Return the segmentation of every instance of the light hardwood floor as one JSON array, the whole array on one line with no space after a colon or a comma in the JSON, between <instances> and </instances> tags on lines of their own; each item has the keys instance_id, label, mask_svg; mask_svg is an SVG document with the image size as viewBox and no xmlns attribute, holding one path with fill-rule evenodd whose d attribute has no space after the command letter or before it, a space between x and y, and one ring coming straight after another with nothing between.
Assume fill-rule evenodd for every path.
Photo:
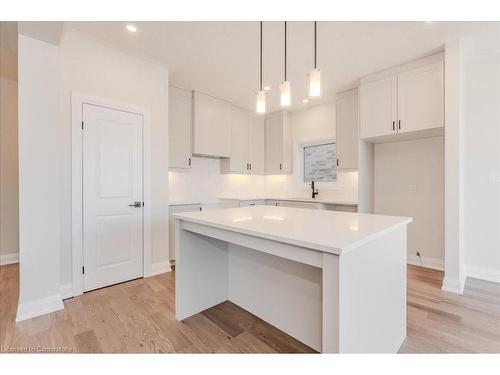
<instances>
[{"instance_id":1,"label":"light hardwood floor","mask_svg":"<svg viewBox=\"0 0 500 375\"><path fill-rule=\"evenodd\" d=\"M174 353L313 353L313 350L251 314L231 303L226 302L180 322L176 321L174 315L174 273L169 273L146 279L140 279L90 292L65 301L65 310L15 324L15 317L18 294L18 265L0 266L0 345L2 350L27 347L66 348L70 351L90 353L109 352L138 353L143 352ZM500 285L468 278L463 297L440 291L443 276L442 272L409 266L408 271L408 336L401 349L402 353L417 352L429 353L450 352L500 352Z\"/></svg>"}]
</instances>

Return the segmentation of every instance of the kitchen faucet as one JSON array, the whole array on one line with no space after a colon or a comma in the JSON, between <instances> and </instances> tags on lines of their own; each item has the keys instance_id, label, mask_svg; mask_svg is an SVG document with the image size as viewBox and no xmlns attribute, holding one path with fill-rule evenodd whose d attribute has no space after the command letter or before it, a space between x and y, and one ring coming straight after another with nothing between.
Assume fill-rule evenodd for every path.
<instances>
[{"instance_id":1,"label":"kitchen faucet","mask_svg":"<svg viewBox=\"0 0 500 375\"><path fill-rule=\"evenodd\" d=\"M319 193L317 188L316 190L315 187L314 181L311 181L312 196L313 200Z\"/></svg>"}]
</instances>

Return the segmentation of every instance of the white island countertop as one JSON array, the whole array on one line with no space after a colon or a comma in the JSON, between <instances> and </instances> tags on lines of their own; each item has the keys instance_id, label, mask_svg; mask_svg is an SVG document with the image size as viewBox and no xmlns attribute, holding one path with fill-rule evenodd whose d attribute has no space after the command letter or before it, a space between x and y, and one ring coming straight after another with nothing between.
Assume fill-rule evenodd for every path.
<instances>
[{"instance_id":1,"label":"white island countertop","mask_svg":"<svg viewBox=\"0 0 500 375\"><path fill-rule=\"evenodd\" d=\"M408 217L402 217L309 209L271 206L254 206L248 207L234 208L175 214L174 217L181 220L277 241L339 255L344 254L382 235L409 223L413 220Z\"/></svg>"}]
</instances>

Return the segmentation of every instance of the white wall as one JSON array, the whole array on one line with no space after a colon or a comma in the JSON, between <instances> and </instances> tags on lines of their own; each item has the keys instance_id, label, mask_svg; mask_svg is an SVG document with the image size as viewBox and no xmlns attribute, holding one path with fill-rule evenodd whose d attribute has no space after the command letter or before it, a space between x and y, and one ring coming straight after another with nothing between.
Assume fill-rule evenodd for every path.
<instances>
[{"instance_id":1,"label":"white wall","mask_svg":"<svg viewBox=\"0 0 500 375\"><path fill-rule=\"evenodd\" d=\"M464 149L464 239L466 272L468 276L482 278L500 282L500 27L496 35L479 35L463 41L464 50L463 55L463 111L465 127Z\"/></svg>"},{"instance_id":2,"label":"white wall","mask_svg":"<svg viewBox=\"0 0 500 375\"><path fill-rule=\"evenodd\" d=\"M17 112L18 96L18 91L17 80L0 77L0 265L18 262L19 252L19 215L18 192L19 187L18 182L18 116Z\"/></svg>"},{"instance_id":3,"label":"white wall","mask_svg":"<svg viewBox=\"0 0 500 375\"><path fill-rule=\"evenodd\" d=\"M445 274L442 289L455 293L462 294L466 277L464 265L464 247L463 243L464 223L464 179L463 166L464 162L463 149L464 134L462 113L463 109L462 68L462 50L459 39L447 43L445 47L445 219Z\"/></svg>"},{"instance_id":4,"label":"white wall","mask_svg":"<svg viewBox=\"0 0 500 375\"><path fill-rule=\"evenodd\" d=\"M61 142L59 134L60 117L59 66L59 50L57 46L19 35L18 46L19 84L19 203L20 259L20 289L17 321L63 308L60 293L60 249L61 227L60 200L61 192L59 166L60 155L59 150Z\"/></svg>"},{"instance_id":5,"label":"white wall","mask_svg":"<svg viewBox=\"0 0 500 375\"><path fill-rule=\"evenodd\" d=\"M401 216L408 216L413 218L413 222L408 226L408 261L428 267L443 269L444 261L444 137L435 137L401 142L376 144L374 154L374 213ZM421 255L421 259L417 259L415 255L418 250Z\"/></svg>"},{"instance_id":6,"label":"white wall","mask_svg":"<svg viewBox=\"0 0 500 375\"><path fill-rule=\"evenodd\" d=\"M0 265L18 262L19 254L19 227L18 180L18 110L17 57L18 43L16 22L0 22Z\"/></svg>"},{"instance_id":7,"label":"white wall","mask_svg":"<svg viewBox=\"0 0 500 375\"><path fill-rule=\"evenodd\" d=\"M60 242L62 259L61 264L61 277L63 285L72 281L71 265L71 101L71 92L98 97L136 106L140 106L150 110L152 131L151 169L152 177L152 263L161 263L168 260L168 83L168 71L164 66L129 55L99 42L86 35L69 29L63 34L60 45L61 67L61 125L58 130L61 141L57 147L61 172L60 186L61 192L60 197L61 233Z\"/></svg>"},{"instance_id":8,"label":"white wall","mask_svg":"<svg viewBox=\"0 0 500 375\"><path fill-rule=\"evenodd\" d=\"M251 197L280 196L308 196L310 192L310 186L299 183L298 160L299 155L298 144L313 140L335 138L335 104L331 102L300 111L293 112L291 116L292 126L292 135L294 146L294 173L289 175L255 176L220 174L219 159L200 158L194 157L192 161L192 169L183 171L169 171L170 191L170 201L175 202L195 202L204 203L209 207L215 206L218 202L219 197L228 196ZM327 184L319 184L320 197L336 197L350 199L356 199L357 172L351 172L338 171L338 182Z\"/></svg>"}]
</instances>

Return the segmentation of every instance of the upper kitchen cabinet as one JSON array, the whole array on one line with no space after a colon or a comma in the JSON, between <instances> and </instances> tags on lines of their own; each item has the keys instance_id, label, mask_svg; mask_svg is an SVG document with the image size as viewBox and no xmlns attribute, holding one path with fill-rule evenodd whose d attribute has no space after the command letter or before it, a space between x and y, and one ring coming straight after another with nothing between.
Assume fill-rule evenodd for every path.
<instances>
[{"instance_id":1,"label":"upper kitchen cabinet","mask_svg":"<svg viewBox=\"0 0 500 375\"><path fill-rule=\"evenodd\" d=\"M357 89L338 94L336 104L336 131L337 153L337 167L340 169L358 169L358 144L359 140L358 133L358 93Z\"/></svg>"},{"instance_id":2,"label":"upper kitchen cabinet","mask_svg":"<svg viewBox=\"0 0 500 375\"><path fill-rule=\"evenodd\" d=\"M253 174L265 174L265 122L263 117L259 115L252 114L250 117L249 126L249 160L250 172Z\"/></svg>"},{"instance_id":3,"label":"upper kitchen cabinet","mask_svg":"<svg viewBox=\"0 0 500 375\"><path fill-rule=\"evenodd\" d=\"M292 145L291 124L288 112L281 111L269 115L265 120L265 168L267 174L275 174L292 173Z\"/></svg>"},{"instance_id":4,"label":"upper kitchen cabinet","mask_svg":"<svg viewBox=\"0 0 500 375\"><path fill-rule=\"evenodd\" d=\"M437 131L444 126L444 69L443 54L438 54L367 77L363 78L359 89L360 101L360 138L373 138L398 134L411 134L418 136L430 130Z\"/></svg>"},{"instance_id":5,"label":"upper kitchen cabinet","mask_svg":"<svg viewBox=\"0 0 500 375\"><path fill-rule=\"evenodd\" d=\"M171 86L169 88L169 168L190 168L191 164L191 152L192 104L192 91L184 90Z\"/></svg>"},{"instance_id":6,"label":"upper kitchen cabinet","mask_svg":"<svg viewBox=\"0 0 500 375\"><path fill-rule=\"evenodd\" d=\"M231 105L227 102L199 92L194 92L194 108L193 131L193 154L202 156L219 157L231 157Z\"/></svg>"},{"instance_id":7,"label":"upper kitchen cabinet","mask_svg":"<svg viewBox=\"0 0 500 375\"><path fill-rule=\"evenodd\" d=\"M433 128L444 127L444 65L442 60L441 61L408 71L398 76L398 131L401 133Z\"/></svg>"},{"instance_id":8,"label":"upper kitchen cabinet","mask_svg":"<svg viewBox=\"0 0 500 375\"><path fill-rule=\"evenodd\" d=\"M389 135L397 133L396 127L397 113L397 76L393 76L367 83L360 86L360 128L359 130L361 138L366 138Z\"/></svg>"},{"instance_id":9,"label":"upper kitchen cabinet","mask_svg":"<svg viewBox=\"0 0 500 375\"><path fill-rule=\"evenodd\" d=\"M222 159L221 162L221 173L227 173L250 174L262 174L265 172L264 159L264 121L261 116L257 116L249 111L232 105L231 110L231 157Z\"/></svg>"}]
</instances>

